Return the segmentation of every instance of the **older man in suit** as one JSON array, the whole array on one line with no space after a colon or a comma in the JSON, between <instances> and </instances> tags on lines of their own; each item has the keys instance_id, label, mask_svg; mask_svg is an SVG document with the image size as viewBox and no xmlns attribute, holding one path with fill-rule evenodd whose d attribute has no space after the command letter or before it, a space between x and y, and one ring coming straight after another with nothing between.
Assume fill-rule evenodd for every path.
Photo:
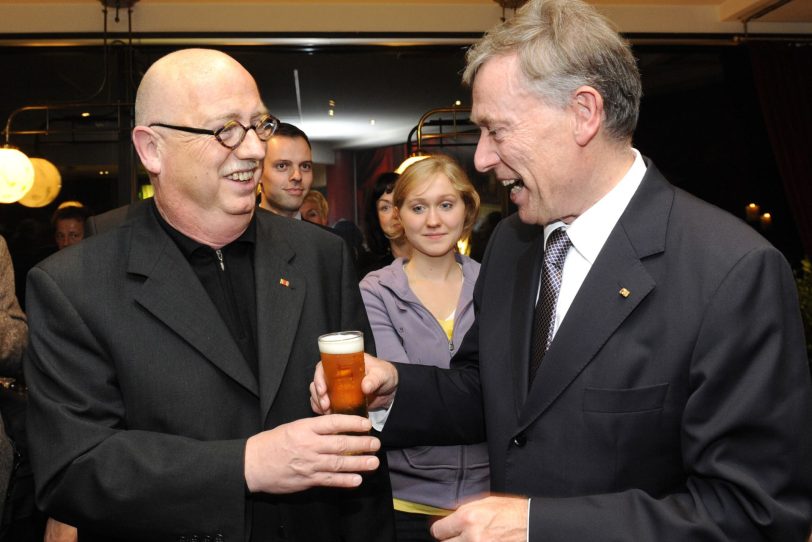
<instances>
[{"instance_id":1,"label":"older man in suit","mask_svg":"<svg viewBox=\"0 0 812 542\"><path fill-rule=\"evenodd\" d=\"M472 84L474 121L482 128L474 163L507 185L519 212L500 223L489 243L475 291L476 321L448 370L412 365L399 367L369 357L365 390L378 395L371 408L390 407L382 436L385 446L488 441L494 495L466 504L431 528L439 540L590 542L783 541L805 541L812 517L812 482L810 478L810 384L794 277L781 254L743 222L669 184L655 166L631 146L642 87L632 51L593 8L579 0L532 0L469 51L465 80ZM315 410L329 409L320 372L316 372L312 398Z\"/></svg>"},{"instance_id":2,"label":"older man in suit","mask_svg":"<svg viewBox=\"0 0 812 542\"><path fill-rule=\"evenodd\" d=\"M31 338L25 370L30 389L29 430L38 501L53 517L79 527L79 540L292 541L389 541L393 539L389 479L376 454L380 441L367 433L370 420L354 416L313 417L307 399L307 386L318 358L317 335L335 330L362 329L371 337L347 251L339 237L255 208L255 197L267 141L278 121L267 113L252 76L231 57L213 50L189 49L169 54L150 66L138 89L133 142L155 188L155 200L140 206L122 225L59 253L29 272Z\"/></svg>"}]
</instances>

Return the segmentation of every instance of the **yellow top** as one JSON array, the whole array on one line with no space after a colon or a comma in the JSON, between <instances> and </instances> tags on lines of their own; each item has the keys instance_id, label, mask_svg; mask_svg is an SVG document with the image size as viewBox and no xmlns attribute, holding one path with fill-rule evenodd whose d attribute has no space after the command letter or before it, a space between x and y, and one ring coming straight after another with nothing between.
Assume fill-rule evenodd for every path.
<instances>
[{"instance_id":1,"label":"yellow top","mask_svg":"<svg viewBox=\"0 0 812 542\"><path fill-rule=\"evenodd\" d=\"M403 500L395 498L393 498L394 509L398 511L409 513L436 516L447 516L454 510L449 510Z\"/></svg>"},{"instance_id":2,"label":"yellow top","mask_svg":"<svg viewBox=\"0 0 812 542\"><path fill-rule=\"evenodd\" d=\"M453 312L450 317L444 320L438 320L438 322L443 329L446 334L449 341L451 341L453 334L453 330L455 314Z\"/></svg>"}]
</instances>

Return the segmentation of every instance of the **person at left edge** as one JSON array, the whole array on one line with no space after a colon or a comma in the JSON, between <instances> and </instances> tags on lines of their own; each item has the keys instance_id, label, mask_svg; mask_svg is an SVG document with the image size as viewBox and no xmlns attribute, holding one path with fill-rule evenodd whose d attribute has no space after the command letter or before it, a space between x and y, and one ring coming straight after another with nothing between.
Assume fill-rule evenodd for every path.
<instances>
[{"instance_id":1,"label":"person at left edge","mask_svg":"<svg viewBox=\"0 0 812 542\"><path fill-rule=\"evenodd\" d=\"M52 517L78 527L80 540L343 541L393 541L390 488L377 437L364 434L370 427L368 419L351 416L312 416L306 390L318 357L317 336L340 329L364 329L368 345L374 344L344 242L327 232L255 208L255 196L267 141L278 121L267 113L253 78L235 59L214 50L188 49L171 53L152 64L138 88L133 143L156 191L154 201L140 206L123 224L43 261L28 274L31 340L25 364L29 388L29 430L38 504Z\"/></svg>"}]
</instances>

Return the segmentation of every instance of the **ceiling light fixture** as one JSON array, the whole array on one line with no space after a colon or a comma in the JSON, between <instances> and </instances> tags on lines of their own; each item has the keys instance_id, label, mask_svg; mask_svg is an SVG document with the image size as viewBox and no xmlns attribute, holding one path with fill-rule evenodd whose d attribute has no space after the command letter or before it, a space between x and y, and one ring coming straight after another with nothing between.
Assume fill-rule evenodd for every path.
<instances>
[{"instance_id":1,"label":"ceiling light fixture","mask_svg":"<svg viewBox=\"0 0 812 542\"><path fill-rule=\"evenodd\" d=\"M506 19L505 14L505 9L512 9L514 12L519 8L525 4L526 4L528 0L493 0L502 7L502 14L501 21L505 22Z\"/></svg>"},{"instance_id":2,"label":"ceiling light fixture","mask_svg":"<svg viewBox=\"0 0 812 542\"><path fill-rule=\"evenodd\" d=\"M493 0L498 4L504 9L517 9L527 3L528 0Z\"/></svg>"},{"instance_id":3,"label":"ceiling light fixture","mask_svg":"<svg viewBox=\"0 0 812 542\"><path fill-rule=\"evenodd\" d=\"M128 10L129 20L128 32L130 49L132 45L132 8L139 0L99 0L103 6L104 28L104 67L101 85L91 97L83 103L23 106L11 112L5 125L4 134L5 143L0 149L0 203L13 203L18 201L22 204L31 207L38 207L46 205L55 199L61 187L61 176L56 166L42 158L29 159L23 152L10 144L11 133L18 135L48 135L57 131L51 129L49 113L54 110L79 109L79 115L83 118L91 117L91 113L87 108L102 105L115 105L120 122L122 108L132 109L132 104L115 103L95 104L90 101L98 97L107 85L108 59L107 20L109 8L116 8L115 21L119 22L119 10L123 8ZM12 131L12 119L19 113L28 111L45 111L45 125L44 129Z\"/></svg>"},{"instance_id":4,"label":"ceiling light fixture","mask_svg":"<svg viewBox=\"0 0 812 542\"><path fill-rule=\"evenodd\" d=\"M33 186L23 197L18 200L18 203L26 207L37 208L43 207L54 201L61 189L61 176L56 166L46 159L40 158L29 158L34 168L34 179Z\"/></svg>"},{"instance_id":5,"label":"ceiling light fixture","mask_svg":"<svg viewBox=\"0 0 812 542\"><path fill-rule=\"evenodd\" d=\"M0 148L0 203L14 203L24 196L33 186L35 173L34 167L28 157L19 150L7 144Z\"/></svg>"}]
</instances>

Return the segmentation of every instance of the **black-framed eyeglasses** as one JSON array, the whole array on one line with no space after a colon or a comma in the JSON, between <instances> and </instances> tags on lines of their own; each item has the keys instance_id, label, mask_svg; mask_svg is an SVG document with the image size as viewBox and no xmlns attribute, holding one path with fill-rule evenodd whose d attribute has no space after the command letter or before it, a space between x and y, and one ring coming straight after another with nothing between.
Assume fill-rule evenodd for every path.
<instances>
[{"instance_id":1,"label":"black-framed eyeglasses","mask_svg":"<svg viewBox=\"0 0 812 542\"><path fill-rule=\"evenodd\" d=\"M244 126L239 121L231 120L219 129L213 130L183 126L174 125L163 123L150 123L149 127L157 126L194 134L211 135L215 137L218 142L226 148L233 149L239 146L243 141L248 130L253 128L258 138L262 141L266 141L272 137L279 125L279 120L271 115L264 115L257 122L250 126Z\"/></svg>"}]
</instances>

